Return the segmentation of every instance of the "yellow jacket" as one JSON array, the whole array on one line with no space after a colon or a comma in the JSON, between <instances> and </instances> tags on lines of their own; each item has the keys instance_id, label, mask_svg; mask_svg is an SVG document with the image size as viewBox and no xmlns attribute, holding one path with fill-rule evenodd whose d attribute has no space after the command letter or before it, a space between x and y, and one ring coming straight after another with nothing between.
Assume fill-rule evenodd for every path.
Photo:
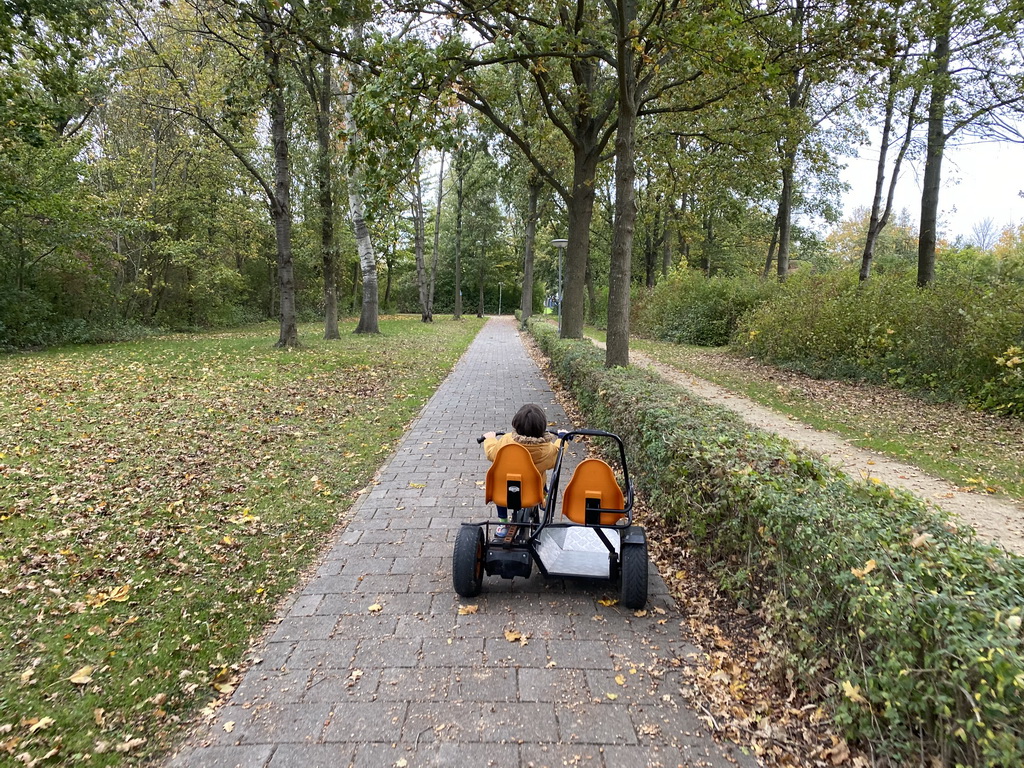
<instances>
[{"instance_id":1,"label":"yellow jacket","mask_svg":"<svg viewBox=\"0 0 1024 768\"><path fill-rule=\"evenodd\" d=\"M542 473L554 467L557 459L558 451L558 444L550 437L532 437L522 436L511 430L499 438L486 438L483 445L487 458L493 462L500 447L513 442L520 444L528 450L538 471Z\"/></svg>"}]
</instances>

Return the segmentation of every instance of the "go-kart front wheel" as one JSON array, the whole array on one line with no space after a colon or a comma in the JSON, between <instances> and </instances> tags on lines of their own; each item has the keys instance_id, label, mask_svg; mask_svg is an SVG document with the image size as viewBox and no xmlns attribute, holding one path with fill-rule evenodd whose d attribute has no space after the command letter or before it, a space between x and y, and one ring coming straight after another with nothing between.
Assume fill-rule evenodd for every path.
<instances>
[{"instance_id":1,"label":"go-kart front wheel","mask_svg":"<svg viewBox=\"0 0 1024 768\"><path fill-rule=\"evenodd\" d=\"M464 597L474 597L480 594L482 587L484 569L483 565L484 557L484 534L481 526L463 525L459 531L454 548L452 570L453 586L456 593Z\"/></svg>"},{"instance_id":2,"label":"go-kart front wheel","mask_svg":"<svg viewBox=\"0 0 1024 768\"><path fill-rule=\"evenodd\" d=\"M643 608L647 601L648 585L648 558L646 541L639 543L623 543L621 550L620 575L621 580L620 591L620 604L627 608L635 610Z\"/></svg>"}]
</instances>

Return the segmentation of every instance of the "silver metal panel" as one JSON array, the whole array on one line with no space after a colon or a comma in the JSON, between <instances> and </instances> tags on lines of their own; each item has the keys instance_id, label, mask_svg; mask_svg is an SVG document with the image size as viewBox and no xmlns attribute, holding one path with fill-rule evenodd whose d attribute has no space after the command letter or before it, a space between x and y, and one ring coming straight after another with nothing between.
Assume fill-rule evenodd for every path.
<instances>
[{"instance_id":1,"label":"silver metal panel","mask_svg":"<svg viewBox=\"0 0 1024 768\"><path fill-rule=\"evenodd\" d=\"M537 554L545 569L551 576L578 576L594 578L610 578L609 550L594 529L582 526L570 526L555 528L544 528L536 542ZM612 529L604 529L604 533L617 554L620 547L620 532Z\"/></svg>"}]
</instances>

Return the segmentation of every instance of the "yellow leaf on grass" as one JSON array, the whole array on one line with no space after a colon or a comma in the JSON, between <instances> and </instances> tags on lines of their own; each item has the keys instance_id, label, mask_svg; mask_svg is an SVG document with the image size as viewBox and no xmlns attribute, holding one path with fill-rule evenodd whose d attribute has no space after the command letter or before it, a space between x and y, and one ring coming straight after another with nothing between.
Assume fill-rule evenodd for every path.
<instances>
[{"instance_id":1,"label":"yellow leaf on grass","mask_svg":"<svg viewBox=\"0 0 1024 768\"><path fill-rule=\"evenodd\" d=\"M75 685L86 685L92 681L92 673L94 668L90 665L85 665L75 672L68 680Z\"/></svg>"},{"instance_id":2,"label":"yellow leaf on grass","mask_svg":"<svg viewBox=\"0 0 1024 768\"><path fill-rule=\"evenodd\" d=\"M464 606L460 605L458 609L458 615L469 615L477 613L479 609L479 605L468 605Z\"/></svg>"},{"instance_id":3,"label":"yellow leaf on grass","mask_svg":"<svg viewBox=\"0 0 1024 768\"><path fill-rule=\"evenodd\" d=\"M868 702L861 693L860 685L855 686L848 681L844 681L842 686L844 695L852 701L861 704L867 704Z\"/></svg>"},{"instance_id":4,"label":"yellow leaf on grass","mask_svg":"<svg viewBox=\"0 0 1024 768\"><path fill-rule=\"evenodd\" d=\"M129 594L131 589L130 585L122 585L111 591L108 596L109 600L119 602L124 602L128 600Z\"/></svg>"},{"instance_id":5,"label":"yellow leaf on grass","mask_svg":"<svg viewBox=\"0 0 1024 768\"><path fill-rule=\"evenodd\" d=\"M859 579L862 579L876 568L878 563L873 559L869 559L865 564L863 568L852 568L851 573Z\"/></svg>"},{"instance_id":6,"label":"yellow leaf on grass","mask_svg":"<svg viewBox=\"0 0 1024 768\"><path fill-rule=\"evenodd\" d=\"M55 722L54 718L50 717L43 717L30 726L29 732L33 734L41 730L45 730L54 724Z\"/></svg>"}]
</instances>

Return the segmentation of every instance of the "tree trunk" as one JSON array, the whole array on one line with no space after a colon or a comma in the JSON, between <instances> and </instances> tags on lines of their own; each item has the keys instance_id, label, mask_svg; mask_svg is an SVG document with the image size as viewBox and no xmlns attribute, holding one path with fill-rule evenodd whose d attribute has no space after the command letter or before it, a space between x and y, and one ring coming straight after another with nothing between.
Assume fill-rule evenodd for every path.
<instances>
[{"instance_id":1,"label":"tree trunk","mask_svg":"<svg viewBox=\"0 0 1024 768\"><path fill-rule=\"evenodd\" d=\"M710 278L712 270L712 251L714 247L714 231L712 214L709 211L704 218L704 234L703 261L702 268L706 277Z\"/></svg>"},{"instance_id":2,"label":"tree trunk","mask_svg":"<svg viewBox=\"0 0 1024 768\"><path fill-rule=\"evenodd\" d=\"M324 339L339 339L337 280L338 249L334 229L334 202L330 138L331 134L330 122L333 94L332 75L332 57L328 54L322 54L322 77L319 92L319 108L316 115L318 152L317 159L317 178L321 219L321 241L324 287L325 326Z\"/></svg>"},{"instance_id":3,"label":"tree trunk","mask_svg":"<svg viewBox=\"0 0 1024 768\"><path fill-rule=\"evenodd\" d=\"M795 151L786 155L782 172L783 186L779 204L778 217L778 231L777 276L780 281L788 277L790 253L792 213L793 183L795 160Z\"/></svg>"},{"instance_id":4,"label":"tree trunk","mask_svg":"<svg viewBox=\"0 0 1024 768\"><path fill-rule=\"evenodd\" d=\"M439 244L441 220L441 210L443 198L443 187L445 171L445 154L442 150L438 174L438 184L434 216L433 251L428 290L428 299L427 303L430 320L432 323L437 270L439 261Z\"/></svg>"},{"instance_id":5,"label":"tree trunk","mask_svg":"<svg viewBox=\"0 0 1024 768\"><path fill-rule=\"evenodd\" d=\"M428 280L425 262L425 213L423 209L420 154L416 153L414 160L413 174L414 172L413 189L412 212L414 231L414 248L418 291L421 313L421 321L425 323L433 321L428 304Z\"/></svg>"},{"instance_id":6,"label":"tree trunk","mask_svg":"<svg viewBox=\"0 0 1024 768\"><path fill-rule=\"evenodd\" d=\"M587 297L587 322L591 325L596 325L597 321L597 297L595 284L593 274L592 261L588 253L585 274L585 282Z\"/></svg>"},{"instance_id":7,"label":"tree trunk","mask_svg":"<svg viewBox=\"0 0 1024 768\"><path fill-rule=\"evenodd\" d=\"M589 237L594 208L596 171L599 159L596 140L578 144L574 151L574 165L572 193L567 201L568 227L568 243L565 252L562 293L562 315L561 338L581 339L583 334L585 275L590 243Z\"/></svg>"},{"instance_id":8,"label":"tree trunk","mask_svg":"<svg viewBox=\"0 0 1024 768\"><path fill-rule=\"evenodd\" d=\"M459 149L454 162L456 181L456 231L455 244L454 307L453 320L460 320L462 315L462 290L461 257L463 226L464 187L465 176L464 157L464 150Z\"/></svg>"},{"instance_id":9,"label":"tree trunk","mask_svg":"<svg viewBox=\"0 0 1024 768\"><path fill-rule=\"evenodd\" d=\"M917 282L918 287L925 287L935 279L935 256L938 233L938 209L941 178L941 168L946 140L944 123L949 71L951 11L946 11L940 21L940 27L936 33L932 57L933 69L930 79L931 90L928 117L927 145L922 193Z\"/></svg>"},{"instance_id":10,"label":"tree trunk","mask_svg":"<svg viewBox=\"0 0 1024 768\"><path fill-rule=\"evenodd\" d=\"M277 29L269 23L261 25L265 38L265 61L268 71L270 124L274 161L274 192L271 204L277 250L277 267L280 298L280 334L276 346L286 348L298 346L296 318L294 268L291 247L290 172L289 147L287 132L287 112L281 68L281 55L274 37Z\"/></svg>"},{"instance_id":11,"label":"tree trunk","mask_svg":"<svg viewBox=\"0 0 1024 768\"><path fill-rule=\"evenodd\" d=\"M908 110L907 127L894 163L889 182L887 195L883 208L882 201L882 194L895 105L898 88L897 83L902 72L890 70L890 87L885 106L885 116L873 199L859 276L861 282L869 279L878 237L887 224L892 212L896 185L903 161L910 146L916 121L916 112L921 92L920 88L916 88Z\"/></svg>"},{"instance_id":12,"label":"tree trunk","mask_svg":"<svg viewBox=\"0 0 1024 768\"><path fill-rule=\"evenodd\" d=\"M669 204L669 208L664 220L664 225L662 233L662 255L661 276L663 279L667 277L671 269L673 260L672 237L672 228L677 222L677 214L674 202Z\"/></svg>"},{"instance_id":13,"label":"tree trunk","mask_svg":"<svg viewBox=\"0 0 1024 768\"><path fill-rule=\"evenodd\" d=\"M634 62L634 25L637 11L636 0L616 0L616 35L618 87L618 120L615 138L615 184L616 188L615 221L611 253L606 352L606 367L629 366L629 319L633 236L636 216L635 189L635 130L637 115L637 87Z\"/></svg>"},{"instance_id":14,"label":"tree trunk","mask_svg":"<svg viewBox=\"0 0 1024 768\"><path fill-rule=\"evenodd\" d=\"M356 160L350 166L348 176L348 191L350 215L357 246L362 279L362 302L360 318L354 333L359 334L379 334L379 286L376 259L372 242L365 218L365 207L362 191L362 181L363 169L360 161ZM359 143L360 139L359 130L351 111L351 105L355 84L349 76L348 92L343 95L344 121L351 141Z\"/></svg>"},{"instance_id":15,"label":"tree trunk","mask_svg":"<svg viewBox=\"0 0 1024 768\"><path fill-rule=\"evenodd\" d=\"M771 268L775 258L775 253L778 243L780 218L778 210L777 214L773 222L773 226L772 235L768 251L764 268L762 274L762 279L767 279L771 274Z\"/></svg>"},{"instance_id":16,"label":"tree trunk","mask_svg":"<svg viewBox=\"0 0 1024 768\"><path fill-rule=\"evenodd\" d=\"M483 258L483 252L477 257L480 258L478 272L478 301L477 318L484 318L484 291L485 269Z\"/></svg>"},{"instance_id":17,"label":"tree trunk","mask_svg":"<svg viewBox=\"0 0 1024 768\"><path fill-rule=\"evenodd\" d=\"M543 182L532 174L528 186L528 207L526 227L524 242L524 271L521 300L521 327L525 329L532 314L534 273L534 260L539 198L543 187Z\"/></svg>"}]
</instances>

